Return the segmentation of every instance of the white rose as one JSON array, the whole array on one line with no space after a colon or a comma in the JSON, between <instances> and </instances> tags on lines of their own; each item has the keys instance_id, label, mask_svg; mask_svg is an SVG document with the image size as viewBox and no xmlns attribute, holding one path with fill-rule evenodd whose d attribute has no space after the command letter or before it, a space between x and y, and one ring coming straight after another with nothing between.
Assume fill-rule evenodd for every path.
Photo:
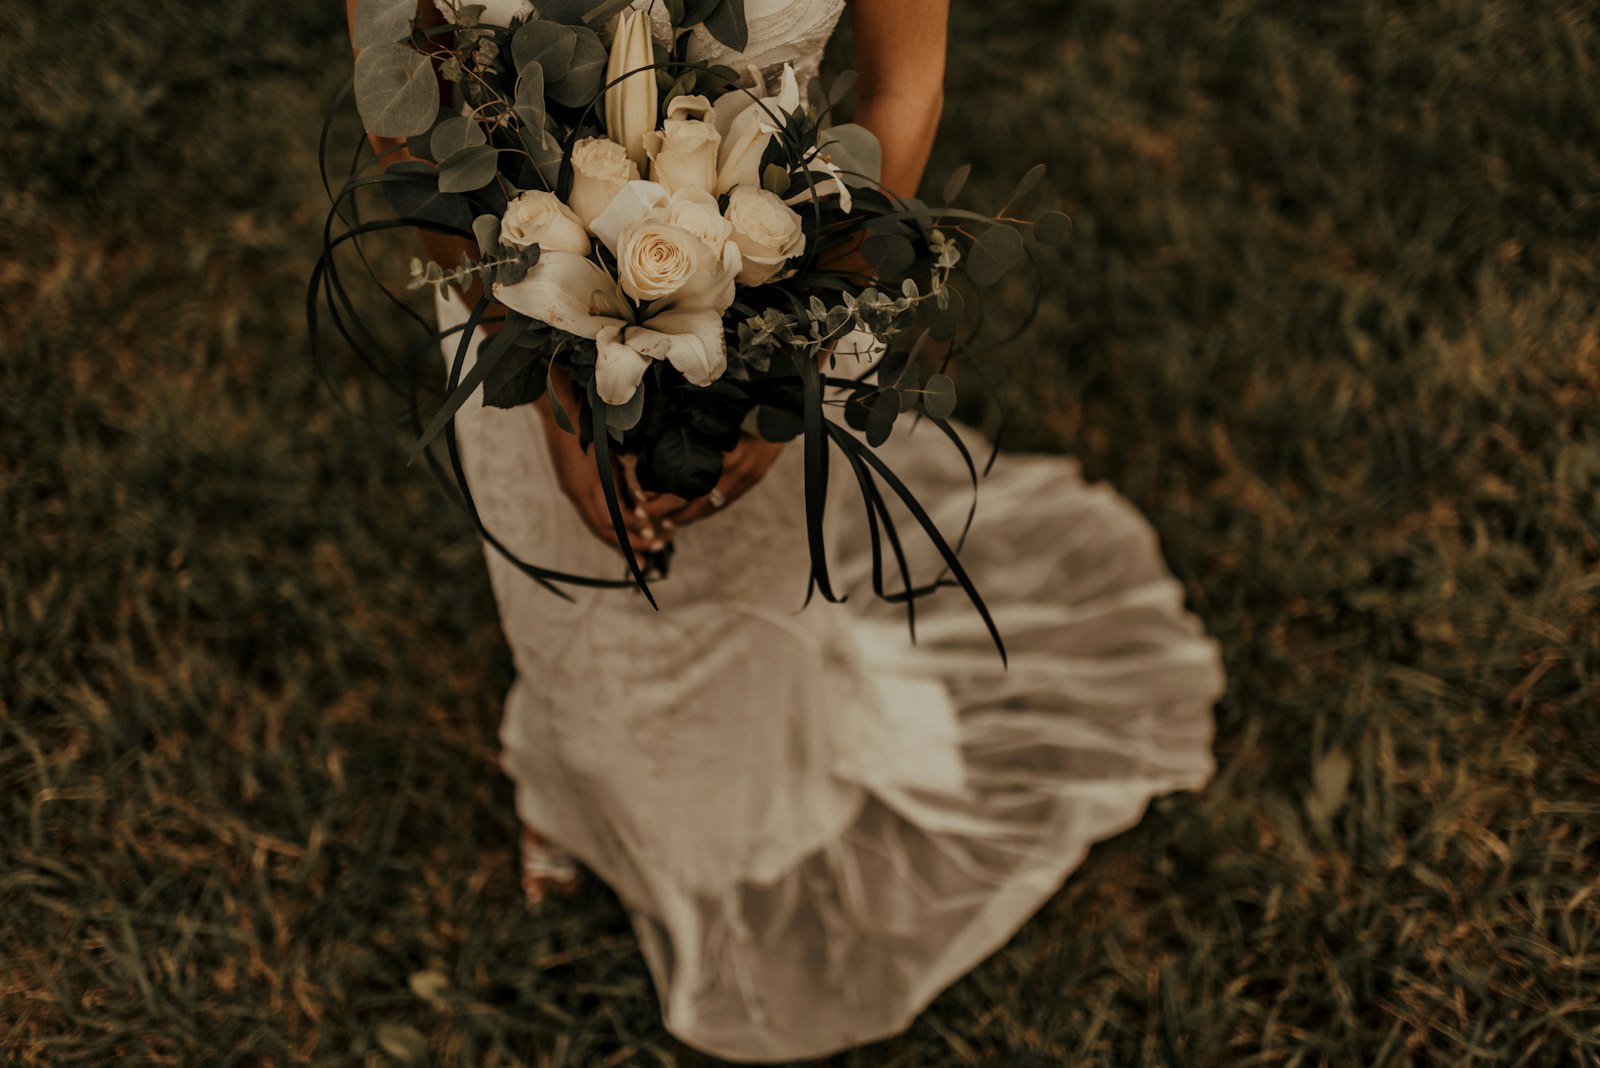
<instances>
[{"instance_id":1,"label":"white rose","mask_svg":"<svg viewBox=\"0 0 1600 1068\"><path fill-rule=\"evenodd\" d=\"M660 129L645 135L644 144L650 160L650 179L672 192L685 189L711 190L716 182L721 137L714 125L705 119L711 114L711 105L704 96L684 96L675 97L668 106L668 114Z\"/></svg>"},{"instance_id":2,"label":"white rose","mask_svg":"<svg viewBox=\"0 0 1600 1068\"><path fill-rule=\"evenodd\" d=\"M665 216L666 220L688 231L719 252L723 244L733 237L733 226L723 216L713 195L703 190L681 189L673 194L657 211Z\"/></svg>"},{"instance_id":3,"label":"white rose","mask_svg":"<svg viewBox=\"0 0 1600 1068\"><path fill-rule=\"evenodd\" d=\"M733 240L741 252L742 266L736 281L744 285L760 285L769 280L781 270L786 261L804 251L805 239L801 217L772 192L753 186L737 186L729 195L725 218L733 229Z\"/></svg>"},{"instance_id":4,"label":"white rose","mask_svg":"<svg viewBox=\"0 0 1600 1068\"><path fill-rule=\"evenodd\" d=\"M618 280L624 291L634 300L643 302L672 297L704 271L713 267L704 243L686 230L654 217L646 217L630 225L620 236L618 251Z\"/></svg>"},{"instance_id":5,"label":"white rose","mask_svg":"<svg viewBox=\"0 0 1600 1068\"><path fill-rule=\"evenodd\" d=\"M579 218L552 193L535 190L521 193L509 202L501 223L500 237L504 243L517 249L537 244L543 251L560 251L586 255L590 250L590 238Z\"/></svg>"},{"instance_id":6,"label":"white rose","mask_svg":"<svg viewBox=\"0 0 1600 1068\"><path fill-rule=\"evenodd\" d=\"M574 146L571 155L573 181L567 204L585 227L592 228L593 219L602 212L627 183L639 179L638 169L621 146L605 137L590 137L579 140Z\"/></svg>"}]
</instances>

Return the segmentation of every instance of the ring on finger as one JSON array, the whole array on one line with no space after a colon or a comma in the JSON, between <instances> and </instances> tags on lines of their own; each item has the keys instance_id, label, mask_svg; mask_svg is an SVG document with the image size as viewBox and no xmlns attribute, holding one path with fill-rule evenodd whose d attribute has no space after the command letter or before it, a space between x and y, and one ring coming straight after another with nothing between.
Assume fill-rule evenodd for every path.
<instances>
[{"instance_id":1,"label":"ring on finger","mask_svg":"<svg viewBox=\"0 0 1600 1068\"><path fill-rule=\"evenodd\" d=\"M726 502L726 497L718 488L712 488L707 497L709 505L714 508L721 508Z\"/></svg>"}]
</instances>

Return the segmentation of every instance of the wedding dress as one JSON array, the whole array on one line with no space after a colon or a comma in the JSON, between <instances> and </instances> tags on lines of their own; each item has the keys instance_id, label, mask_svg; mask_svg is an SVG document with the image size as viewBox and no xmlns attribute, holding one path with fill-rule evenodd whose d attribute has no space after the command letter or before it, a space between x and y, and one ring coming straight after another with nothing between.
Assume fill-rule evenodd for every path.
<instances>
[{"instance_id":1,"label":"wedding dress","mask_svg":"<svg viewBox=\"0 0 1600 1068\"><path fill-rule=\"evenodd\" d=\"M669 1030L687 1044L734 1061L758 1063L815 1057L900 1033L938 993L1000 947L1062 884L1093 843L1137 824L1153 796L1203 786L1214 774L1212 705L1224 687L1217 645L1189 613L1146 519L1109 487L1085 484L1071 458L1002 453L982 488L962 559L993 612L1011 655L1004 669L977 614L958 588L917 601L917 645L909 643L904 610L873 597L864 509L846 463L831 464L826 533L836 590L852 591L846 604L803 603L808 572L800 444L790 443L762 482L724 510L677 531L669 578L652 583L659 613L635 591L573 589L570 603L545 592L485 543L488 572L517 670L500 731L502 767L515 784L518 815L612 886L630 915ZM621 578L622 558L588 532L558 488L535 407L484 408L476 395L458 414L458 436L467 477L486 527L523 560L576 573ZM746 0L751 42L740 58L698 33L690 53L771 75L788 61L803 80L814 74L843 0ZM929 425L913 432L905 419L879 451L953 538L970 504L970 481L957 451ZM938 570L932 548L908 520L899 524L921 582ZM468 310L456 291L438 291L440 328L463 324ZM988 446L974 429L957 428L979 459ZM515 1L492 4L485 17L509 20Z\"/></svg>"}]
</instances>

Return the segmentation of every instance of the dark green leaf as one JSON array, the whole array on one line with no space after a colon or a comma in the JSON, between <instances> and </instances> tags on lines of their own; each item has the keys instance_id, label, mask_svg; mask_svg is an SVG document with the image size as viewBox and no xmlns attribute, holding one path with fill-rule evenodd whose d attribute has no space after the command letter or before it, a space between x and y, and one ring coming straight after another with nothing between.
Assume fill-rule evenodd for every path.
<instances>
[{"instance_id":1,"label":"dark green leaf","mask_svg":"<svg viewBox=\"0 0 1600 1068\"><path fill-rule=\"evenodd\" d=\"M874 233L867 237L862 244L861 254L885 277L897 276L912 266L915 260L914 246L905 238L895 233Z\"/></svg>"},{"instance_id":2,"label":"dark green leaf","mask_svg":"<svg viewBox=\"0 0 1600 1068\"><path fill-rule=\"evenodd\" d=\"M822 151L842 170L846 184L872 186L880 179L882 152L876 136L863 126L852 123L829 127L820 134Z\"/></svg>"},{"instance_id":3,"label":"dark green leaf","mask_svg":"<svg viewBox=\"0 0 1600 1068\"><path fill-rule=\"evenodd\" d=\"M479 145L460 149L442 162L439 168L439 187L442 192L464 192L479 189L493 180L497 171L498 150L488 145Z\"/></svg>"},{"instance_id":4,"label":"dark green leaf","mask_svg":"<svg viewBox=\"0 0 1600 1068\"><path fill-rule=\"evenodd\" d=\"M742 52L748 46L748 28L746 20L744 0L721 0L704 21L705 29L718 41L734 52Z\"/></svg>"},{"instance_id":5,"label":"dark green leaf","mask_svg":"<svg viewBox=\"0 0 1600 1068\"><path fill-rule=\"evenodd\" d=\"M500 218L491 214L483 214L475 218L472 223L472 229L477 240L481 256L487 258L491 256L499 245L499 237L501 222Z\"/></svg>"},{"instance_id":6,"label":"dark green leaf","mask_svg":"<svg viewBox=\"0 0 1600 1068\"><path fill-rule=\"evenodd\" d=\"M685 0L683 7L682 21L676 25L686 27L704 23L717 6L719 0Z\"/></svg>"},{"instance_id":7,"label":"dark green leaf","mask_svg":"<svg viewBox=\"0 0 1600 1068\"><path fill-rule=\"evenodd\" d=\"M601 0L583 16L583 21L587 26L592 27L602 24L615 15L632 5L633 0Z\"/></svg>"},{"instance_id":8,"label":"dark green leaf","mask_svg":"<svg viewBox=\"0 0 1600 1068\"><path fill-rule=\"evenodd\" d=\"M367 131L381 137L412 137L426 132L432 125L440 106L439 87L429 60L405 43L393 42L386 44L375 44L360 51L355 64L355 92L358 110Z\"/></svg>"},{"instance_id":9,"label":"dark green leaf","mask_svg":"<svg viewBox=\"0 0 1600 1068\"><path fill-rule=\"evenodd\" d=\"M428 138L428 148L434 160L445 160L461 149L487 143L487 138L480 125L469 117L457 115L440 121L434 126Z\"/></svg>"},{"instance_id":10,"label":"dark green leaf","mask_svg":"<svg viewBox=\"0 0 1600 1068\"><path fill-rule=\"evenodd\" d=\"M473 221L473 211L467 199L459 194L440 192L437 187L437 172L434 167L415 161L401 161L393 164L385 171L382 188L394 210L402 217L432 221L461 230L469 230Z\"/></svg>"},{"instance_id":11,"label":"dark green leaf","mask_svg":"<svg viewBox=\"0 0 1600 1068\"><path fill-rule=\"evenodd\" d=\"M549 377L555 367L553 360L547 365L546 376L546 391L549 395L553 415L559 428L568 433L573 434L577 432L568 414L560 401L558 392L553 388Z\"/></svg>"},{"instance_id":12,"label":"dark green leaf","mask_svg":"<svg viewBox=\"0 0 1600 1068\"><path fill-rule=\"evenodd\" d=\"M511 408L537 401L543 395L547 379L541 351L519 346L493 367L485 377L483 385L483 402L487 407Z\"/></svg>"},{"instance_id":13,"label":"dark green leaf","mask_svg":"<svg viewBox=\"0 0 1600 1068\"><path fill-rule=\"evenodd\" d=\"M542 152L550 151L551 140L546 133L545 92L545 74L538 63L531 61L521 68L515 87L513 110L528 135L525 140L537 143Z\"/></svg>"},{"instance_id":14,"label":"dark green leaf","mask_svg":"<svg viewBox=\"0 0 1600 1068\"><path fill-rule=\"evenodd\" d=\"M897 390L888 389L880 391L871 403L865 426L865 435L869 443L875 447L881 445L889 438L895 422L901 410L901 395Z\"/></svg>"},{"instance_id":15,"label":"dark green leaf","mask_svg":"<svg viewBox=\"0 0 1600 1068\"><path fill-rule=\"evenodd\" d=\"M1047 211L1039 217L1035 224L1033 232L1037 241L1048 246L1055 246L1063 244L1068 240L1071 232L1071 218L1060 211Z\"/></svg>"},{"instance_id":16,"label":"dark green leaf","mask_svg":"<svg viewBox=\"0 0 1600 1068\"><path fill-rule=\"evenodd\" d=\"M761 187L778 196L782 197L787 193L790 183L790 174L787 168L779 164L769 164L763 169Z\"/></svg>"},{"instance_id":17,"label":"dark green leaf","mask_svg":"<svg viewBox=\"0 0 1600 1068\"><path fill-rule=\"evenodd\" d=\"M993 285L1024 257L1025 252L1021 237L1015 229L1001 223L983 230L974 241L965 258L966 273L976 283L983 286Z\"/></svg>"},{"instance_id":18,"label":"dark green leaf","mask_svg":"<svg viewBox=\"0 0 1600 1068\"><path fill-rule=\"evenodd\" d=\"M785 442L796 438L803 432L804 426L803 417L798 413L782 408L762 404L757 410L757 430L761 437L771 442Z\"/></svg>"},{"instance_id":19,"label":"dark green leaf","mask_svg":"<svg viewBox=\"0 0 1600 1068\"><path fill-rule=\"evenodd\" d=\"M657 483L666 487L666 491L688 498L703 496L714 488L723 471L723 457L720 451L687 426L681 425L669 429L651 444L648 451L648 462Z\"/></svg>"},{"instance_id":20,"label":"dark green leaf","mask_svg":"<svg viewBox=\"0 0 1600 1068\"><path fill-rule=\"evenodd\" d=\"M843 406L843 412L846 424L858 431L863 433L866 429L871 409L870 400L860 398L853 394Z\"/></svg>"},{"instance_id":21,"label":"dark green leaf","mask_svg":"<svg viewBox=\"0 0 1600 1068\"><path fill-rule=\"evenodd\" d=\"M926 300L918 306L922 319L935 340L946 341L954 339L961 330L965 314L964 300L959 290L952 287L946 287L945 292L946 306L941 308L937 300Z\"/></svg>"},{"instance_id":22,"label":"dark green leaf","mask_svg":"<svg viewBox=\"0 0 1600 1068\"><path fill-rule=\"evenodd\" d=\"M954 410L956 402L956 394L953 380L940 372L930 376L924 385L921 403L924 410L928 415L941 419L948 418Z\"/></svg>"},{"instance_id":23,"label":"dark green leaf","mask_svg":"<svg viewBox=\"0 0 1600 1068\"><path fill-rule=\"evenodd\" d=\"M373 46L393 43L408 38L418 10L415 0L357 0L351 32L352 46L359 52Z\"/></svg>"},{"instance_id":24,"label":"dark green leaf","mask_svg":"<svg viewBox=\"0 0 1600 1068\"><path fill-rule=\"evenodd\" d=\"M827 101L830 106L838 106L855 88L857 81L857 73L852 70L847 70L838 75L830 87L827 96Z\"/></svg>"},{"instance_id":25,"label":"dark green leaf","mask_svg":"<svg viewBox=\"0 0 1600 1068\"><path fill-rule=\"evenodd\" d=\"M534 5L539 14L546 19L570 25L581 25L586 15L599 4L601 0L536 0Z\"/></svg>"},{"instance_id":26,"label":"dark green leaf","mask_svg":"<svg viewBox=\"0 0 1600 1068\"><path fill-rule=\"evenodd\" d=\"M546 91L551 98L568 107L584 107L597 97L603 87L607 53L597 34L587 27L575 27L574 54L567 71L560 79L547 83Z\"/></svg>"},{"instance_id":27,"label":"dark green leaf","mask_svg":"<svg viewBox=\"0 0 1600 1068\"><path fill-rule=\"evenodd\" d=\"M971 164L962 164L954 170L947 180L942 191L942 196L946 205L952 204L964 187L971 172Z\"/></svg>"},{"instance_id":28,"label":"dark green leaf","mask_svg":"<svg viewBox=\"0 0 1600 1068\"><path fill-rule=\"evenodd\" d=\"M529 64L538 64L547 80L554 81L563 77L568 71L576 52L578 35L572 27L546 19L527 22L512 37L513 62L519 74Z\"/></svg>"},{"instance_id":29,"label":"dark green leaf","mask_svg":"<svg viewBox=\"0 0 1600 1068\"><path fill-rule=\"evenodd\" d=\"M646 391L641 384L634 392L628 401L622 404L607 406L606 421L608 429L620 432L629 430L637 424L643 412L646 398Z\"/></svg>"},{"instance_id":30,"label":"dark green leaf","mask_svg":"<svg viewBox=\"0 0 1600 1068\"><path fill-rule=\"evenodd\" d=\"M1009 199L1008 203L1014 202L1025 196L1040 184L1046 172L1045 164L1041 163L1035 165L1021 178Z\"/></svg>"},{"instance_id":31,"label":"dark green leaf","mask_svg":"<svg viewBox=\"0 0 1600 1068\"><path fill-rule=\"evenodd\" d=\"M554 191L556 186L564 156L564 152L559 141L554 136L546 136L543 145L532 130L524 128L518 132L524 148L531 158L534 169L547 190Z\"/></svg>"}]
</instances>

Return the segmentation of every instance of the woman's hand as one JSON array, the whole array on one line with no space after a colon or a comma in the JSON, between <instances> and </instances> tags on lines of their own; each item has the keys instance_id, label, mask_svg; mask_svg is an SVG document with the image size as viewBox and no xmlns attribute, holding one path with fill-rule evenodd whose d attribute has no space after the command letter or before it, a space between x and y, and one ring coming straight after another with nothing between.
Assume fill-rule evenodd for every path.
<instances>
[{"instance_id":1,"label":"woman's hand","mask_svg":"<svg viewBox=\"0 0 1600 1068\"><path fill-rule=\"evenodd\" d=\"M548 394L540 405L543 429L558 483L588 529L606 545L621 554L593 452L582 449L577 435L561 429L552 410L547 410L552 397ZM638 509L631 509L625 504L624 475L613 457L612 474L629 540L635 554L665 548L666 540L656 529L653 520ZM573 419L578 409L570 378L559 367L552 370L552 393L557 394L563 410Z\"/></svg>"},{"instance_id":2,"label":"woman's hand","mask_svg":"<svg viewBox=\"0 0 1600 1068\"><path fill-rule=\"evenodd\" d=\"M724 455L723 473L714 491L722 503L713 507L710 495L689 500L673 494L650 494L643 500L641 507L647 522L658 526L663 534L670 535L675 529L726 508L752 488L769 470L781 454L785 444L770 442L746 432L741 434L738 444Z\"/></svg>"}]
</instances>

